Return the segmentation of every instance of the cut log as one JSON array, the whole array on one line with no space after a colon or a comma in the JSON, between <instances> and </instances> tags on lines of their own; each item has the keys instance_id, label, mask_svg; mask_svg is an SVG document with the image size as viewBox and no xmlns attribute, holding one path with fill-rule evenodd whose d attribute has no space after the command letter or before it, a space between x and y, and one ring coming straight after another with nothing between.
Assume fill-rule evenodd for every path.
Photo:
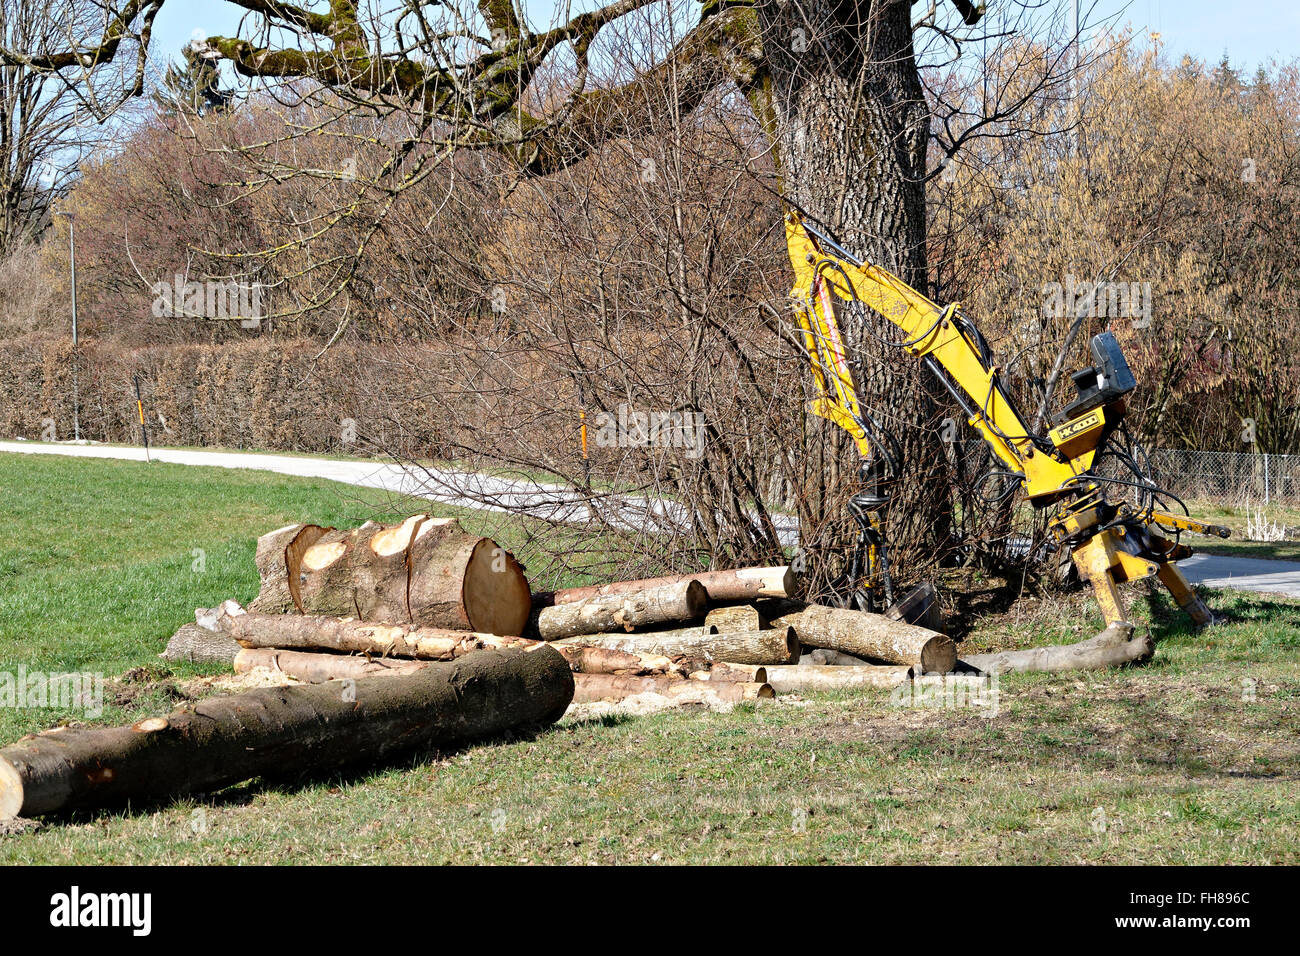
<instances>
[{"instance_id":1,"label":"cut log","mask_svg":"<svg viewBox=\"0 0 1300 956\"><path fill-rule=\"evenodd\" d=\"M410 574L408 591L411 621L418 624L512 636L522 635L533 603L527 581L515 557L492 540L465 535L454 520L439 524L431 521L419 526L410 549Z\"/></svg>"},{"instance_id":2,"label":"cut log","mask_svg":"<svg viewBox=\"0 0 1300 956\"><path fill-rule=\"evenodd\" d=\"M705 587L694 579L686 579L646 590L590 597L581 601L542 609L537 618L538 634L545 640L556 640L582 635L597 634L620 630L629 632L636 628L668 622L687 622L699 617L706 609L709 597Z\"/></svg>"},{"instance_id":3,"label":"cut log","mask_svg":"<svg viewBox=\"0 0 1300 956\"><path fill-rule=\"evenodd\" d=\"M776 567L736 569L732 570L703 572L564 589L551 593L536 595L535 604L546 607L574 603L592 598L643 591L696 579L708 590L709 600L714 603L739 602L764 598L797 598L797 577L789 566Z\"/></svg>"},{"instance_id":4,"label":"cut log","mask_svg":"<svg viewBox=\"0 0 1300 956\"><path fill-rule=\"evenodd\" d=\"M798 660L799 642L792 627L781 627L765 631L735 632L711 634L700 628L691 633L675 632L588 635L556 642L563 644L583 644L642 654L657 654L672 658L685 657L741 664L793 663Z\"/></svg>"},{"instance_id":5,"label":"cut log","mask_svg":"<svg viewBox=\"0 0 1300 956\"><path fill-rule=\"evenodd\" d=\"M832 665L793 665L767 668L768 682L776 693L797 693L823 690L880 688L891 689L912 678L913 668L906 666L878 666L848 667Z\"/></svg>"},{"instance_id":6,"label":"cut log","mask_svg":"<svg viewBox=\"0 0 1300 956\"><path fill-rule=\"evenodd\" d=\"M411 620L408 592L410 573L410 544L417 531L431 522L451 519L432 519L426 514L410 516L398 525L382 527L365 539L366 554L364 560L353 562L352 581L357 615L361 620L403 622Z\"/></svg>"},{"instance_id":7,"label":"cut log","mask_svg":"<svg viewBox=\"0 0 1300 956\"><path fill-rule=\"evenodd\" d=\"M270 648L240 648L233 661L233 669L235 674L247 674L259 666L307 683L321 683L331 680L408 674L428 666L428 662L405 659L377 659L360 656L286 650Z\"/></svg>"},{"instance_id":8,"label":"cut log","mask_svg":"<svg viewBox=\"0 0 1300 956\"><path fill-rule=\"evenodd\" d=\"M294 524L269 532L258 539L255 560L261 582L258 596L250 606L259 611L270 613L289 613L301 607L297 595L297 576L289 573L290 566L297 567L303 552L331 529L309 524Z\"/></svg>"},{"instance_id":9,"label":"cut log","mask_svg":"<svg viewBox=\"0 0 1300 956\"><path fill-rule=\"evenodd\" d=\"M166 648L160 656L168 661L182 661L194 663L214 663L229 666L240 649L240 645L227 635L193 623L189 623L181 626L170 639Z\"/></svg>"},{"instance_id":10,"label":"cut log","mask_svg":"<svg viewBox=\"0 0 1300 956\"><path fill-rule=\"evenodd\" d=\"M719 631L752 631L770 628L770 623L753 605L735 605L715 608L708 611L705 616L705 624L714 626Z\"/></svg>"},{"instance_id":11,"label":"cut log","mask_svg":"<svg viewBox=\"0 0 1300 956\"><path fill-rule=\"evenodd\" d=\"M750 665L725 662L714 664L708 669L693 671L688 677L695 680L728 681L750 683L767 683L767 673L768 669L766 665Z\"/></svg>"},{"instance_id":12,"label":"cut log","mask_svg":"<svg viewBox=\"0 0 1300 956\"><path fill-rule=\"evenodd\" d=\"M810 646L827 648L860 657L913 667L924 673L950 673L956 662L956 649L952 640L945 635L912 625L891 620L881 615L814 604L806 606L801 610L774 617L773 624L794 627L800 641Z\"/></svg>"},{"instance_id":13,"label":"cut log","mask_svg":"<svg viewBox=\"0 0 1300 956\"><path fill-rule=\"evenodd\" d=\"M561 716L573 698L573 676L562 656L549 647L532 650L488 651L400 676L364 678L342 686L337 683L267 688L232 697L209 699L129 727L60 729L29 737L0 751L0 819L36 816L50 812L211 792L253 777L327 771L353 764L372 763L421 748L455 746L517 728L552 723Z\"/></svg>"},{"instance_id":14,"label":"cut log","mask_svg":"<svg viewBox=\"0 0 1300 956\"><path fill-rule=\"evenodd\" d=\"M527 582L515 558L491 540L466 534L455 520L416 515L388 527L371 521L354 530L323 529L316 526L290 526L259 538L257 561L263 587L249 609L259 612L317 614L388 623L408 623L513 636L521 634L532 604Z\"/></svg>"},{"instance_id":15,"label":"cut log","mask_svg":"<svg viewBox=\"0 0 1300 956\"><path fill-rule=\"evenodd\" d=\"M649 694L667 698L706 698L713 701L730 702L774 697L772 689L765 684L734 681L705 682L648 676L626 676L599 674L578 674L573 676L575 681L574 703L585 703L604 700L620 700L634 695Z\"/></svg>"},{"instance_id":16,"label":"cut log","mask_svg":"<svg viewBox=\"0 0 1300 956\"><path fill-rule=\"evenodd\" d=\"M1133 625L1126 623L1112 625L1092 638L1073 645L1052 646L974 655L961 658L964 663L987 673L1046 672L1087 669L1103 669L1148 660L1154 653L1154 644L1148 635L1132 639Z\"/></svg>"}]
</instances>

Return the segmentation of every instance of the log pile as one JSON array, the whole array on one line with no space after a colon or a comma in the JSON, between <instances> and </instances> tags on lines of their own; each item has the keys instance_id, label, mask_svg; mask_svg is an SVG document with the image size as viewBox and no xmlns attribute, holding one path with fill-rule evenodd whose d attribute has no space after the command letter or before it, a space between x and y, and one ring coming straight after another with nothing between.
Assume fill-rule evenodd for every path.
<instances>
[{"instance_id":1,"label":"log pile","mask_svg":"<svg viewBox=\"0 0 1300 956\"><path fill-rule=\"evenodd\" d=\"M242 674L261 667L307 683L418 673L431 661L451 661L476 651L553 646L576 676L576 701L615 700L647 694L669 699L698 695L704 682L717 702L748 700L824 687L889 687L908 674L952 670L955 646L943 635L893 618L799 602L797 577L789 566L705 572L616 582L531 595L518 563L491 541L466 535L455 522L417 514L395 525L366 524L352 531L293 524L260 538L256 557L262 588L247 610L232 601L196 614L196 623L179 630L166 657L223 661ZM855 664L853 675L831 675L832 667L798 667L808 651L825 655L818 664Z\"/></svg>"},{"instance_id":2,"label":"log pile","mask_svg":"<svg viewBox=\"0 0 1300 956\"><path fill-rule=\"evenodd\" d=\"M296 523L260 537L256 551L260 590L247 609L234 601L196 611L195 622L176 631L164 658L222 663L239 675L268 670L287 679L285 685L204 701L122 728L56 728L0 750L0 819L218 789L254 777L324 771L422 748L455 746L518 728L553 724L574 704L631 701L716 708L785 694L824 691L892 690L915 678L963 669L991 673L1115 666L1148 658L1153 650L1149 638L1133 638L1131 625L1118 625L1079 645L975 655L959 663L955 643L944 634L933 591L917 589L883 616L802 601L790 567L736 569L617 582L532 595L520 564L494 541L466 533L456 521L420 514L390 525L369 522L351 530Z\"/></svg>"}]
</instances>

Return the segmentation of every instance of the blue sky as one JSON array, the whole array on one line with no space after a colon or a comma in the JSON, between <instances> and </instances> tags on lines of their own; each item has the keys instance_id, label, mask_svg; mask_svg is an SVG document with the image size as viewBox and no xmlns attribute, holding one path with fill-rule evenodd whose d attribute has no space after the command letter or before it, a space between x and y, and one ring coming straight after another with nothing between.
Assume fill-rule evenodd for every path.
<instances>
[{"instance_id":1,"label":"blue sky","mask_svg":"<svg viewBox=\"0 0 1300 956\"><path fill-rule=\"evenodd\" d=\"M1300 5L1283 0L1097 0L1096 11L1102 15L1118 13L1120 21L1128 20L1139 32L1159 32L1166 52L1175 56L1185 52L1215 63L1226 51L1234 64L1247 73L1271 59L1289 60L1300 56ZM222 0L173 0L165 5L155 25L155 56L173 58L197 27L212 35L234 33L242 10ZM553 0L524 0L533 23L548 23L553 9ZM575 0L574 9L595 6L594 0ZM1086 10L1092 0L1081 0L1081 6ZM1057 0L1065 10L1066 0Z\"/></svg>"}]
</instances>

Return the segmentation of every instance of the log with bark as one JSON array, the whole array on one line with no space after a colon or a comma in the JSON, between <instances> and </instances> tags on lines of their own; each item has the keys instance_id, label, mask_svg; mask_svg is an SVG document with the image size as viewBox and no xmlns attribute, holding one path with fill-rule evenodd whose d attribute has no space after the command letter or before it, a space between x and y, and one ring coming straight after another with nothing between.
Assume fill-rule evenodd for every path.
<instances>
[{"instance_id":1,"label":"log with bark","mask_svg":"<svg viewBox=\"0 0 1300 956\"><path fill-rule=\"evenodd\" d=\"M736 681L750 683L767 683L768 666L764 665L755 665L739 664L731 662L719 662L706 669L698 670L689 674L690 678L696 680L729 681Z\"/></svg>"},{"instance_id":2,"label":"log with bark","mask_svg":"<svg viewBox=\"0 0 1300 956\"><path fill-rule=\"evenodd\" d=\"M786 626L763 631L710 633L705 629L682 630L628 634L602 634L586 635L557 642L563 644L580 644L644 654L657 654L672 658L683 657L741 664L781 664L797 662L799 653L799 642L793 628Z\"/></svg>"},{"instance_id":3,"label":"log with bark","mask_svg":"<svg viewBox=\"0 0 1300 956\"><path fill-rule=\"evenodd\" d=\"M247 674L259 666L306 683L320 683L331 680L352 679L379 676L395 676L412 673L427 666L431 662L406 659L371 658L366 656L285 650L273 648L239 648L233 662L233 669L235 674Z\"/></svg>"},{"instance_id":4,"label":"log with bark","mask_svg":"<svg viewBox=\"0 0 1300 956\"><path fill-rule=\"evenodd\" d=\"M1052 646L966 656L961 659L963 663L987 673L1044 672L1089 669L1101 669L1149 660L1154 653L1154 644L1149 635L1132 638L1133 624L1122 623L1110 626L1092 638L1072 645Z\"/></svg>"},{"instance_id":5,"label":"log with bark","mask_svg":"<svg viewBox=\"0 0 1300 956\"><path fill-rule=\"evenodd\" d=\"M574 603L594 597L601 597L647 590L696 579L708 590L709 600L714 603L742 602L762 598L793 598L798 596L797 577L788 565L779 567L749 568L678 575L564 589L551 593L540 593L534 596L534 606L545 607Z\"/></svg>"},{"instance_id":6,"label":"log with bark","mask_svg":"<svg viewBox=\"0 0 1300 956\"><path fill-rule=\"evenodd\" d=\"M891 689L911 679L914 673L913 668L901 665L885 666L861 666L849 667L833 665L803 665L767 667L768 682L777 694L843 689L851 690L877 688Z\"/></svg>"},{"instance_id":7,"label":"log with bark","mask_svg":"<svg viewBox=\"0 0 1300 956\"><path fill-rule=\"evenodd\" d=\"M593 596L580 601L543 608L537 616L537 630L543 640L553 640L620 630L630 632L636 628L669 622L688 622L701 616L707 608L709 596L704 586L694 579L686 579L644 590Z\"/></svg>"},{"instance_id":8,"label":"log with bark","mask_svg":"<svg viewBox=\"0 0 1300 956\"><path fill-rule=\"evenodd\" d=\"M256 558L262 587L249 609L269 613L313 613L391 623L411 623L512 636L522 634L531 606L531 595L521 567L510 554L489 539L466 534L455 520L416 515L388 527L370 521L356 529L344 530L308 525L282 527L259 539Z\"/></svg>"},{"instance_id":9,"label":"log with bark","mask_svg":"<svg viewBox=\"0 0 1300 956\"><path fill-rule=\"evenodd\" d=\"M445 664L432 664L408 675L363 678L347 684L331 683L261 689L236 696L206 700L130 726L106 728L62 728L28 737L0 751L0 819L214 791L253 777L324 772L348 765L377 762L414 749L452 747L513 729L553 723L564 713L573 697L573 675L562 656L549 647L485 651Z\"/></svg>"},{"instance_id":10,"label":"log with bark","mask_svg":"<svg viewBox=\"0 0 1300 956\"><path fill-rule=\"evenodd\" d=\"M874 614L813 604L772 616L774 625L793 627L800 641L809 646L827 648L858 657L867 658L913 667L924 673L950 673L956 662L956 648L952 640L945 635Z\"/></svg>"},{"instance_id":11,"label":"log with bark","mask_svg":"<svg viewBox=\"0 0 1300 956\"><path fill-rule=\"evenodd\" d=\"M574 703L585 703L604 700L621 700L631 696L647 694L674 699L692 698L711 703L764 699L774 696L773 691L767 684L736 681L698 681L649 676L626 676L599 674L578 674L573 676L575 681Z\"/></svg>"},{"instance_id":12,"label":"log with bark","mask_svg":"<svg viewBox=\"0 0 1300 956\"><path fill-rule=\"evenodd\" d=\"M387 625L316 615L271 615L243 610L235 601L227 601L217 608L197 611L195 615L216 630L215 638L229 641L236 648L325 650L347 654L358 653L373 657L430 660L450 660L478 650L512 647L534 647L546 643L529 639L425 627L413 624ZM567 645L559 649L575 671L594 673L673 673L683 676L694 668L694 661L670 659L662 655L629 652L590 646Z\"/></svg>"},{"instance_id":13,"label":"log with bark","mask_svg":"<svg viewBox=\"0 0 1300 956\"><path fill-rule=\"evenodd\" d=\"M705 624L716 627L718 631L749 631L766 629L771 626L771 622L752 605L730 605L711 609L707 612L704 619Z\"/></svg>"}]
</instances>

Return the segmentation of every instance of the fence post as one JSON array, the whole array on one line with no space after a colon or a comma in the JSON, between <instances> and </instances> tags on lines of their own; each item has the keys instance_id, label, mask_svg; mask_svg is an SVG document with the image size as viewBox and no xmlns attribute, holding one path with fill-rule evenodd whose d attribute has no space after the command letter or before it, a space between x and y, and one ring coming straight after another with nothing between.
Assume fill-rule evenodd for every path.
<instances>
[{"instance_id":1,"label":"fence post","mask_svg":"<svg viewBox=\"0 0 1300 956\"><path fill-rule=\"evenodd\" d=\"M1264 461L1264 501L1265 505L1269 504L1270 493L1269 470L1269 455L1265 452Z\"/></svg>"}]
</instances>

